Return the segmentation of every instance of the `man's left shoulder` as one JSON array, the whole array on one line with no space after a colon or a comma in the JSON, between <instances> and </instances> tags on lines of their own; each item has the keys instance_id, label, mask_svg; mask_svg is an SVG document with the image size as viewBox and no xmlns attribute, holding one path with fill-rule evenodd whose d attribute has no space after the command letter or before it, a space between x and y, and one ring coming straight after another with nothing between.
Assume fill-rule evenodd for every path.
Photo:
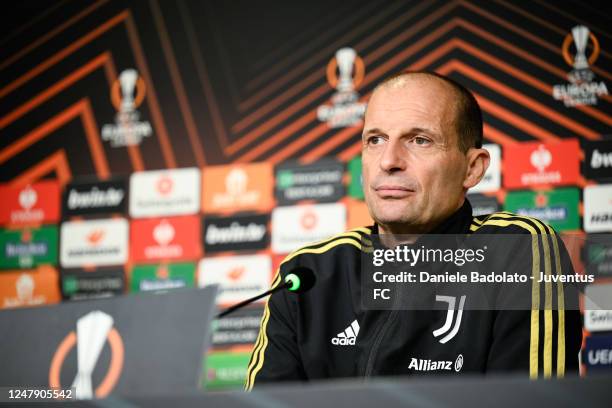
<instances>
[{"instance_id":1,"label":"man's left shoulder","mask_svg":"<svg viewBox=\"0 0 612 408\"><path fill-rule=\"evenodd\" d=\"M536 218L528 216L521 215L506 211L501 211L490 214L474 216L470 227L470 232L480 234L556 234L555 230L548 224Z\"/></svg>"}]
</instances>

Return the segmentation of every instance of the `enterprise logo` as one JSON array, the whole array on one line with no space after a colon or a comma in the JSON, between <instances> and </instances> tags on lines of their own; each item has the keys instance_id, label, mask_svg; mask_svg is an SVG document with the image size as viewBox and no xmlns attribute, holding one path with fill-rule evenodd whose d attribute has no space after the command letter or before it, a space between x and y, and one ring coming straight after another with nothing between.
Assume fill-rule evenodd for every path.
<instances>
[{"instance_id":1,"label":"enterprise logo","mask_svg":"<svg viewBox=\"0 0 612 408\"><path fill-rule=\"evenodd\" d=\"M457 372L461 371L464 362L463 355L459 354L456 359L454 363L448 360L435 360L427 359L411 358L411 361L407 369L423 372L432 371L453 371Z\"/></svg>"}]
</instances>

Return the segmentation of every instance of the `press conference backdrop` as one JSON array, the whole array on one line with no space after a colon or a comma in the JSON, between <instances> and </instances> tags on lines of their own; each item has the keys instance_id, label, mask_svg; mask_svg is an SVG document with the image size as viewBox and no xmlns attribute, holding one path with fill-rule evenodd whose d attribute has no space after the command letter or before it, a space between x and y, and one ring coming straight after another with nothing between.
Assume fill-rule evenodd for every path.
<instances>
[{"instance_id":1,"label":"press conference backdrop","mask_svg":"<svg viewBox=\"0 0 612 408\"><path fill-rule=\"evenodd\" d=\"M365 104L375 84L387 76L404 70L432 70L453 78L473 91L483 110L485 140L493 161L484 181L469 194L476 213L504 209L541 218L568 236L575 268L596 274L595 290L612 293L612 244L607 233L612 233L612 112L609 88L612 83L612 19L603 2L599 2L419 1L284 2L276 1L139 1L97 0L39 4L26 23L3 35L0 62L0 198L0 307L7 308L40 305L128 292L221 284L218 306L226 306L266 289L283 257L298 246L371 222L365 208L360 181L360 134ZM261 303L218 322L205 376L211 389L241 385L262 312ZM612 316L603 312L587 316L582 357L582 374L612 367Z\"/></svg>"}]
</instances>

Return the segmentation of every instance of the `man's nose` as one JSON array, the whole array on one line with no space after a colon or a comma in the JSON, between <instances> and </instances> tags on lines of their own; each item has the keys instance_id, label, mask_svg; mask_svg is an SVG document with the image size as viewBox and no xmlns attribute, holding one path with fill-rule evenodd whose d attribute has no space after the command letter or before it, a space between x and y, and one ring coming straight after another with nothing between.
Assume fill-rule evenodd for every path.
<instances>
[{"instance_id":1,"label":"man's nose","mask_svg":"<svg viewBox=\"0 0 612 408\"><path fill-rule=\"evenodd\" d=\"M393 141L387 143L382 154L380 158L380 167L382 171L389 172L405 170L406 166L406 158L404 153L401 147L397 142Z\"/></svg>"}]
</instances>

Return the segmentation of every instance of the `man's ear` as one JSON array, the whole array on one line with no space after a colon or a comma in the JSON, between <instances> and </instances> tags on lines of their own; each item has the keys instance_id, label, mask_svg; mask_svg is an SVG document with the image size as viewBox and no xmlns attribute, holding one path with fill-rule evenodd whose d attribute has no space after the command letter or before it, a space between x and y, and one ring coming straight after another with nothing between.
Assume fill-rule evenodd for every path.
<instances>
[{"instance_id":1,"label":"man's ear","mask_svg":"<svg viewBox=\"0 0 612 408\"><path fill-rule=\"evenodd\" d=\"M490 163L490 156L488 151L483 148L470 148L467 153L467 164L466 175L462 186L467 189L471 188L477 185L484 176L487 169Z\"/></svg>"}]
</instances>

